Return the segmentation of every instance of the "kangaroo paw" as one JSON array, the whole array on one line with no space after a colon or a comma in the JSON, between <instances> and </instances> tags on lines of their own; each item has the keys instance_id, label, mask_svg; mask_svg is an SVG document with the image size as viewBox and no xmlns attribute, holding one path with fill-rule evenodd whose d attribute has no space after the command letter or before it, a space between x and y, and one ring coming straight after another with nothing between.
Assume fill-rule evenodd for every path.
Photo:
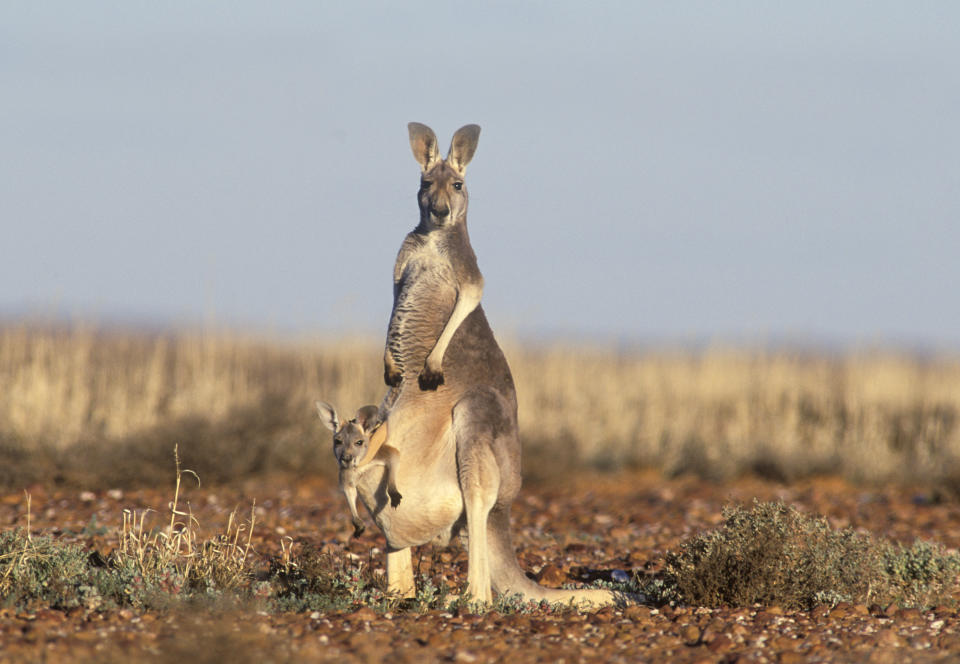
<instances>
[{"instance_id":1,"label":"kangaroo paw","mask_svg":"<svg viewBox=\"0 0 960 664\"><path fill-rule=\"evenodd\" d=\"M442 371L433 371L425 366L418 377L418 383L421 390L428 391L435 391L439 386L444 384L444 375Z\"/></svg>"},{"instance_id":2,"label":"kangaroo paw","mask_svg":"<svg viewBox=\"0 0 960 664\"><path fill-rule=\"evenodd\" d=\"M360 520L355 520L351 522L353 523L354 529L353 537L359 537L365 530L365 524Z\"/></svg>"},{"instance_id":3,"label":"kangaroo paw","mask_svg":"<svg viewBox=\"0 0 960 664\"><path fill-rule=\"evenodd\" d=\"M399 491L395 490L388 490L388 494L390 499L391 506L395 508L399 505L402 499L402 495Z\"/></svg>"},{"instance_id":4,"label":"kangaroo paw","mask_svg":"<svg viewBox=\"0 0 960 664\"><path fill-rule=\"evenodd\" d=\"M384 374L384 380L386 385L392 387L396 387L400 385L402 381L402 374L397 371L392 371L389 369L385 369Z\"/></svg>"}]
</instances>

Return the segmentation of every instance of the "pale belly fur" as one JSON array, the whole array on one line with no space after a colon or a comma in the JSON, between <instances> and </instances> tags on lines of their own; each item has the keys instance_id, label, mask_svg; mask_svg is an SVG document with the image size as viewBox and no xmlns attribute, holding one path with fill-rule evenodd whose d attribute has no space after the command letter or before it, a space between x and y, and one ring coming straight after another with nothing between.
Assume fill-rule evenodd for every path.
<instances>
[{"instance_id":1,"label":"pale belly fur","mask_svg":"<svg viewBox=\"0 0 960 664\"><path fill-rule=\"evenodd\" d=\"M456 475L455 446L451 432L449 415L433 418L416 417L418 413L429 412L449 414L450 408L436 409L421 403L422 408L404 407L402 394L388 420L388 437L386 442L399 451L393 467L397 488L402 495L401 503L395 508L388 504L383 484L384 469L376 468L364 474L357 486L359 497L384 533L389 547L398 549L438 540L442 542L449 537L451 529L464 512L463 500Z\"/></svg>"}]
</instances>

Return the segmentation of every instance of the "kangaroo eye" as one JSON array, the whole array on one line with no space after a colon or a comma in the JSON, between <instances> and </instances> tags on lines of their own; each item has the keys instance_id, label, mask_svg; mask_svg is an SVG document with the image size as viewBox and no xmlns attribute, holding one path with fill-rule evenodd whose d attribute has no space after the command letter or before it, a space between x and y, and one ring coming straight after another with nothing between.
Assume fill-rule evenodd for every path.
<instances>
[{"instance_id":1,"label":"kangaroo eye","mask_svg":"<svg viewBox=\"0 0 960 664\"><path fill-rule=\"evenodd\" d=\"M363 445L363 440L357 440L354 445L359 447Z\"/></svg>"},{"instance_id":2,"label":"kangaroo eye","mask_svg":"<svg viewBox=\"0 0 960 664\"><path fill-rule=\"evenodd\" d=\"M421 188L424 189L428 189L432 184L432 182L428 180L422 180L421 183Z\"/></svg>"},{"instance_id":3,"label":"kangaroo eye","mask_svg":"<svg viewBox=\"0 0 960 664\"><path fill-rule=\"evenodd\" d=\"M457 181L453 183L453 185L454 189L460 191L458 190L462 190L463 184L463 182Z\"/></svg>"}]
</instances>

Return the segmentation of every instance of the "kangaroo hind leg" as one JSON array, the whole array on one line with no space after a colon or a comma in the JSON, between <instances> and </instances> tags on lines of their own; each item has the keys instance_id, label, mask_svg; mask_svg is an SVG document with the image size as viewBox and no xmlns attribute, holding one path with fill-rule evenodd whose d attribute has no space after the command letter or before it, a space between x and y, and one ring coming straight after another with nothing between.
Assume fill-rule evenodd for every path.
<instances>
[{"instance_id":1,"label":"kangaroo hind leg","mask_svg":"<svg viewBox=\"0 0 960 664\"><path fill-rule=\"evenodd\" d=\"M410 548L394 549L388 546L386 556L386 569L388 592L402 598L414 598L416 594L414 579L411 552Z\"/></svg>"},{"instance_id":2,"label":"kangaroo hind leg","mask_svg":"<svg viewBox=\"0 0 960 664\"><path fill-rule=\"evenodd\" d=\"M497 502L501 487L501 473L494 450L494 428L490 421L490 409L491 403L485 394L479 398L464 397L453 410L453 428L455 437L459 484L463 498L467 525L468 557L467 593L475 601L488 603L492 601L491 565L488 542L488 515Z\"/></svg>"}]
</instances>

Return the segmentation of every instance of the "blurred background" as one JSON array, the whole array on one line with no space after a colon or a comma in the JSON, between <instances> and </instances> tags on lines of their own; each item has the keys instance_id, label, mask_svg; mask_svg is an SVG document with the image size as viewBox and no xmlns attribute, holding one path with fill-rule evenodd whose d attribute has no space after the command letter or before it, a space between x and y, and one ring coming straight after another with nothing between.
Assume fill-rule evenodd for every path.
<instances>
[{"instance_id":1,"label":"blurred background","mask_svg":"<svg viewBox=\"0 0 960 664\"><path fill-rule=\"evenodd\" d=\"M433 126L445 148L455 128L473 121L484 128L469 174L471 238L486 280L483 304L517 374L528 454L560 448L565 461L609 467L637 464L724 478L755 470L780 477L831 470L861 479L951 477L960 454L960 307L957 302L960 195L960 4L857 2L785 6L759 2L275 3L235 2L5 3L0 8L0 112L2 247L0 254L0 433L9 484L35 479L96 482L98 464L128 458L124 478L148 477L153 453L179 440L186 462L227 478L257 470L323 469L310 403L325 396L345 409L380 399L380 348L391 305L390 273L400 241L416 225L418 169L409 151L405 124L413 119Z\"/></svg>"}]
</instances>

